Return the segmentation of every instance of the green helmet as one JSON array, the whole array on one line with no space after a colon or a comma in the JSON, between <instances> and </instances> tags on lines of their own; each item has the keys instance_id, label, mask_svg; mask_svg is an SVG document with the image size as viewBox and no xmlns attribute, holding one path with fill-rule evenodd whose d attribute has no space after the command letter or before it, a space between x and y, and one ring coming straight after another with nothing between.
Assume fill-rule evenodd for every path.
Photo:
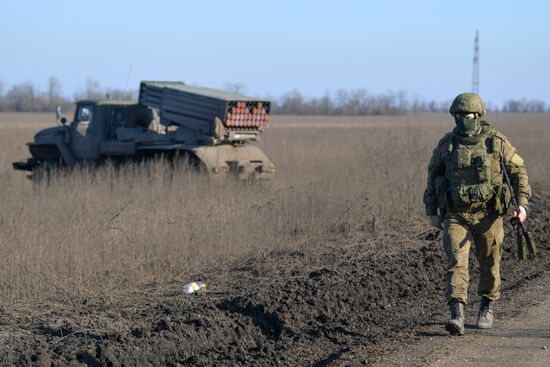
<instances>
[{"instance_id":1,"label":"green helmet","mask_svg":"<svg viewBox=\"0 0 550 367\"><path fill-rule=\"evenodd\" d=\"M485 106L480 96L474 93L462 93L457 96L452 103L449 111L452 115L463 112L478 113L481 117L486 113Z\"/></svg>"}]
</instances>

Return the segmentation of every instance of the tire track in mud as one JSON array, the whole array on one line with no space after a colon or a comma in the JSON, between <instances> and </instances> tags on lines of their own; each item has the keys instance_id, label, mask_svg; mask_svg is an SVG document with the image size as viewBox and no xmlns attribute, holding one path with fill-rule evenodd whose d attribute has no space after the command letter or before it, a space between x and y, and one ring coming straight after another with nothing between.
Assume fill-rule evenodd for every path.
<instances>
[{"instance_id":1,"label":"tire track in mud","mask_svg":"<svg viewBox=\"0 0 550 367\"><path fill-rule=\"evenodd\" d=\"M179 293L179 283L170 287L152 286L148 292L113 300L98 299L75 308L68 307L54 315L35 315L30 321L22 315L0 309L0 359L8 365L74 365L78 363L89 366L177 365L220 366L248 365L283 366L300 365L321 366L375 362L382 355L391 353L403 342L414 340L421 326L441 322L447 313L443 296L443 278L446 260L440 244L428 231L424 239L412 240L406 237L367 238L360 242L332 242L303 247L299 250L277 251L236 264L230 271L218 274L207 292L200 292L186 298ZM534 199L529 227L538 242L541 256L531 261L514 260L512 241L508 239L504 249L502 270L504 294L514 295L532 280L542 276L549 268L550 198L539 196ZM472 268L472 300L477 278Z\"/></svg>"}]
</instances>

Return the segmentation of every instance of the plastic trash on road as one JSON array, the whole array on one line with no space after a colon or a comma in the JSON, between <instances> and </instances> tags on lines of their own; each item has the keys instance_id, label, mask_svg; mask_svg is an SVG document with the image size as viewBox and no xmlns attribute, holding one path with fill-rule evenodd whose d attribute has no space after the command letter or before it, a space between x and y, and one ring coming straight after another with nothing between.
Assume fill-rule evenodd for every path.
<instances>
[{"instance_id":1,"label":"plastic trash on road","mask_svg":"<svg viewBox=\"0 0 550 367\"><path fill-rule=\"evenodd\" d=\"M186 294L191 294L202 289L204 289L206 288L206 284L205 283L201 281L196 281L198 282L192 282L187 284L183 286L183 293Z\"/></svg>"}]
</instances>

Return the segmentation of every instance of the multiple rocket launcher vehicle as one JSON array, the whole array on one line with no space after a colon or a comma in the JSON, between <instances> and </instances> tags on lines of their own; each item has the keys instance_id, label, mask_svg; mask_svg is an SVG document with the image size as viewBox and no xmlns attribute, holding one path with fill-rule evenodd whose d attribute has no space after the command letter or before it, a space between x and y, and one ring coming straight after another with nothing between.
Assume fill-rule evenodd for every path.
<instances>
[{"instance_id":1,"label":"multiple rocket launcher vehicle","mask_svg":"<svg viewBox=\"0 0 550 367\"><path fill-rule=\"evenodd\" d=\"M259 140L264 127L268 125L271 106L269 102L210 88L195 87L179 82L142 81L140 85L139 102L112 100L113 99L77 101L73 121L68 125L66 118L61 118L62 125L45 129L37 133L33 142L27 143L32 157L24 161L12 163L15 169L37 172L65 167L70 169L80 164L101 164L109 160L115 164L131 161L140 161L154 157L183 158L194 167L215 177L234 176L241 179L270 179L275 171L274 165L260 149L251 143Z\"/></svg>"}]
</instances>

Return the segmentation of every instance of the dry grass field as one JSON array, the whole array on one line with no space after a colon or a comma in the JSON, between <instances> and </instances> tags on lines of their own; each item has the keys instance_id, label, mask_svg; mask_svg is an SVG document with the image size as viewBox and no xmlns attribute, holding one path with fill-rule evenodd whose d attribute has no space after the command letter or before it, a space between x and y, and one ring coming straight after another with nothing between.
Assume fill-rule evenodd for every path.
<instances>
[{"instance_id":1,"label":"dry grass field","mask_svg":"<svg viewBox=\"0 0 550 367\"><path fill-rule=\"evenodd\" d=\"M424 225L421 201L427 162L439 137L453 125L449 115L388 116L380 117L321 117L275 116L259 145L278 167L275 179L268 185L254 186L235 183L212 183L203 177L181 172L174 175L162 164L116 172L108 167L95 172L82 171L56 177L48 184L34 184L25 178L25 173L11 170L11 162L29 156L25 144L38 129L53 124L53 116L46 114L0 114L0 186L0 301L6 303L42 298L56 292L106 292L139 286L151 280L162 281L199 273L206 268L243 255L279 248L288 248L309 241L319 241L339 233L353 235L355 229L365 229L375 236L421 231ZM491 121L508 136L526 160L532 184L536 190L548 190L550 186L550 156L546 148L550 138L550 115L490 115Z\"/></svg>"},{"instance_id":2,"label":"dry grass field","mask_svg":"<svg viewBox=\"0 0 550 367\"><path fill-rule=\"evenodd\" d=\"M11 168L11 162L29 157L25 144L40 129L54 123L53 116L42 114L0 114L0 365L37 365L142 366L171 365L232 366L236 365L321 366L346 364L347 359L369 364L418 338L418 327L446 318L442 288L445 258L435 232L424 219L422 201L427 164L437 140L454 125L449 115L338 117L276 116L258 144L277 166L276 178L268 184L252 185L232 181L214 182L183 170L173 171L161 163L115 170L106 166L93 172L84 170L54 176L49 183L33 183ZM503 255L504 296L513 297L530 279L543 279L549 266L550 162L546 147L550 139L550 114L496 114L488 119L511 140L526 161L535 195L529 224L543 255L531 261L517 261L509 237ZM208 290L184 297L180 286L196 279L206 280ZM498 316L512 315L531 301L516 296L517 302L504 302Z\"/></svg>"}]
</instances>

